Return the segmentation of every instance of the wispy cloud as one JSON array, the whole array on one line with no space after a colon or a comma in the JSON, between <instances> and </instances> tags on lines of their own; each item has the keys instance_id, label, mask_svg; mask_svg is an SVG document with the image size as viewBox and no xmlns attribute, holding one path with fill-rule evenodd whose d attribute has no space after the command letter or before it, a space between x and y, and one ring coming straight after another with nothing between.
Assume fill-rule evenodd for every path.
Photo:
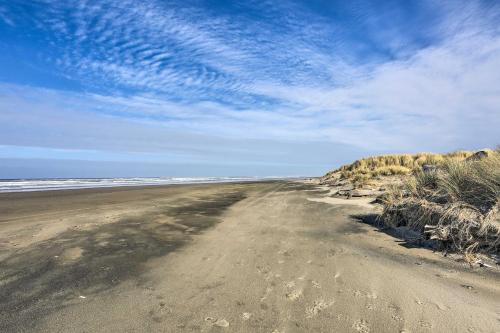
<instances>
[{"instance_id":1,"label":"wispy cloud","mask_svg":"<svg viewBox=\"0 0 500 333\"><path fill-rule=\"evenodd\" d=\"M56 61L69 73L76 71L91 84L99 77L116 86L126 86L181 95L202 93L211 97L223 91L245 94L244 85L257 79L283 83L295 83L307 81L313 85L334 80L339 81L351 77L356 70L342 59L344 41L335 35L338 29L324 18L319 17L301 7L288 5L276 8L276 4L265 3L252 7L259 17L248 16L244 9L237 14L223 15L216 12L210 13L207 9L162 2L108 1L47 1L46 6L40 6L33 17L34 24L49 32L53 43L64 45Z\"/></svg>"},{"instance_id":2,"label":"wispy cloud","mask_svg":"<svg viewBox=\"0 0 500 333\"><path fill-rule=\"evenodd\" d=\"M327 121L329 125L324 132L331 140L352 142L370 149L374 149L381 145L395 149L451 149L455 147L477 147L490 145L498 139L497 129L500 125L500 88L495 82L499 81L500 57L500 39L496 35L478 34L473 37L460 35L438 46L423 49L404 61L391 61L379 66L367 76L357 80L353 83L339 88L330 89L326 87L316 88L305 86L273 86L265 83L254 85L254 89L297 104L304 110L309 110L319 120Z\"/></svg>"}]
</instances>

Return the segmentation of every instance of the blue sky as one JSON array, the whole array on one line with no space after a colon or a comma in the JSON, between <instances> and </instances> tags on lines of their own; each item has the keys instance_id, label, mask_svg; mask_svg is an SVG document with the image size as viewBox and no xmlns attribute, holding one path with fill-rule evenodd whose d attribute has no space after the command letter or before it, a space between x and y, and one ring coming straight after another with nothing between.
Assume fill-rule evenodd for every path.
<instances>
[{"instance_id":1,"label":"blue sky","mask_svg":"<svg viewBox=\"0 0 500 333\"><path fill-rule=\"evenodd\" d=\"M365 155L389 152L443 151L489 147L500 144L500 3L493 1L155 1L106 0L94 1L30 1L0 1L0 169L0 178L29 177L274 175L319 175L340 164Z\"/></svg>"}]
</instances>

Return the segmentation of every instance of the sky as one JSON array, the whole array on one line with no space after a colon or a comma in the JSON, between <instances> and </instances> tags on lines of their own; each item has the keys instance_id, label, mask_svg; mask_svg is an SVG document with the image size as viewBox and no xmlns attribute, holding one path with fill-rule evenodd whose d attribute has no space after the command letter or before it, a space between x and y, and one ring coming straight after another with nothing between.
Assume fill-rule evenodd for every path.
<instances>
[{"instance_id":1,"label":"sky","mask_svg":"<svg viewBox=\"0 0 500 333\"><path fill-rule=\"evenodd\" d=\"M495 147L500 141L500 1L314 1L256 1L66 0L0 0L0 178L162 176L317 176L354 159L373 154L428 151L438 152Z\"/></svg>"}]
</instances>

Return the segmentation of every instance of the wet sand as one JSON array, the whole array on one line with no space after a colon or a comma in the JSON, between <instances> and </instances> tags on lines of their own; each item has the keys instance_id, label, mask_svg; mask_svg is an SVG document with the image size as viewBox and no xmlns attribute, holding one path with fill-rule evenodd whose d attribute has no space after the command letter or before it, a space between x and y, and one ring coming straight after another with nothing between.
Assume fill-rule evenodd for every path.
<instances>
[{"instance_id":1,"label":"wet sand","mask_svg":"<svg viewBox=\"0 0 500 333\"><path fill-rule=\"evenodd\" d=\"M73 190L0 194L0 332L409 332L500 332L500 275L497 269L474 269L424 248L415 248L367 223L377 211L364 200L357 203L326 199L326 191L309 184L279 181L257 183L219 184Z\"/></svg>"}]
</instances>

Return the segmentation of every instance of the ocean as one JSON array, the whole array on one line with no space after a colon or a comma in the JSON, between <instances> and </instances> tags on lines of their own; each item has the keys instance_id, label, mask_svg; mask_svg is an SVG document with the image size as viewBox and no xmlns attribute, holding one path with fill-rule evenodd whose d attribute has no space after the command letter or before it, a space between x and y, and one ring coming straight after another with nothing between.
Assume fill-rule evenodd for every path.
<instances>
[{"instance_id":1,"label":"ocean","mask_svg":"<svg viewBox=\"0 0 500 333\"><path fill-rule=\"evenodd\" d=\"M165 177L147 178L136 177L132 178L69 178L65 179L61 178L55 179L0 179L0 193L5 192L17 192L40 191L52 190L73 189L130 186L158 185L177 184L215 183L249 181L259 181L286 178L284 177Z\"/></svg>"}]
</instances>

